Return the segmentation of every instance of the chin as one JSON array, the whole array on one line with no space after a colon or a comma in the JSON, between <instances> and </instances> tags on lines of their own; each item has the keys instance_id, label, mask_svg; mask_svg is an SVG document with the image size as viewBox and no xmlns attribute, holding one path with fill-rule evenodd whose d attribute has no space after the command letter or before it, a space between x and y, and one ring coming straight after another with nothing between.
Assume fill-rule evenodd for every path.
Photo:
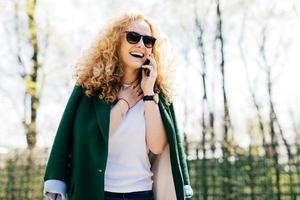
<instances>
[{"instance_id":1,"label":"chin","mask_svg":"<svg viewBox=\"0 0 300 200\"><path fill-rule=\"evenodd\" d=\"M131 67L136 69L141 67L142 65L142 63L137 62L133 62L128 66L132 66Z\"/></svg>"}]
</instances>

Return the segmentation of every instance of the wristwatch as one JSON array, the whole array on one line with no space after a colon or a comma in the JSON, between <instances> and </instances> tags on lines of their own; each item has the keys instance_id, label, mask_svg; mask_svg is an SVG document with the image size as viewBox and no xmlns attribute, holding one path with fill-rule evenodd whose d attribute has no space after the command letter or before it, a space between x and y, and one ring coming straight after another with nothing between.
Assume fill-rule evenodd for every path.
<instances>
[{"instance_id":1,"label":"wristwatch","mask_svg":"<svg viewBox=\"0 0 300 200\"><path fill-rule=\"evenodd\" d=\"M147 95L143 96L143 101L154 101L157 105L159 101L159 97L157 93L153 94L155 95Z\"/></svg>"}]
</instances>

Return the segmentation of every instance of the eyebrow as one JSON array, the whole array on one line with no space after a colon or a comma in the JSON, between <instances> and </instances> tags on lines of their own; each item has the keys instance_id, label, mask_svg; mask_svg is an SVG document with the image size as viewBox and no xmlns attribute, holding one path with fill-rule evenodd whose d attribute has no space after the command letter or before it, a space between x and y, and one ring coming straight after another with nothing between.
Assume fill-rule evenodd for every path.
<instances>
[{"instance_id":1,"label":"eyebrow","mask_svg":"<svg viewBox=\"0 0 300 200\"><path fill-rule=\"evenodd\" d=\"M150 34L142 34L136 31L130 30L124 32L134 32L144 36L153 36Z\"/></svg>"}]
</instances>

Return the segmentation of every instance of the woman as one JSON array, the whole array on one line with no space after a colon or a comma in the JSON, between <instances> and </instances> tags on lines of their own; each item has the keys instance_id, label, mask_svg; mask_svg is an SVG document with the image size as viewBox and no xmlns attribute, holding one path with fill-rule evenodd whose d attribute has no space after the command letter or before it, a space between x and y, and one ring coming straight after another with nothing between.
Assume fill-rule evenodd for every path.
<instances>
[{"instance_id":1,"label":"woman","mask_svg":"<svg viewBox=\"0 0 300 200\"><path fill-rule=\"evenodd\" d=\"M183 145L178 130L173 106L170 86L167 82L167 70L168 63L165 63L162 49L163 42L152 23L140 13L124 13L103 31L77 65L75 75L76 84L69 99L56 134L44 176L44 195L51 199L92 200L111 200L124 199L147 200L181 200L191 197L193 192L190 185Z\"/></svg>"}]
</instances>

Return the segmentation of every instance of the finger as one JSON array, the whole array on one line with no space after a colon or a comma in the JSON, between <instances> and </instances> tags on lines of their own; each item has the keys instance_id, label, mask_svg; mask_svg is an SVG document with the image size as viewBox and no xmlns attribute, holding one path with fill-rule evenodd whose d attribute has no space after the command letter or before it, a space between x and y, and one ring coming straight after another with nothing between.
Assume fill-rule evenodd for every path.
<instances>
[{"instance_id":1,"label":"finger","mask_svg":"<svg viewBox=\"0 0 300 200\"><path fill-rule=\"evenodd\" d=\"M142 70L142 78L144 78L146 76L145 71L146 70Z\"/></svg>"},{"instance_id":2,"label":"finger","mask_svg":"<svg viewBox=\"0 0 300 200\"><path fill-rule=\"evenodd\" d=\"M154 67L151 65L145 65L141 67L149 69L151 72L154 70ZM144 73L144 70L143 71Z\"/></svg>"},{"instance_id":3,"label":"finger","mask_svg":"<svg viewBox=\"0 0 300 200\"><path fill-rule=\"evenodd\" d=\"M148 69L153 66L150 65L143 65L142 68L148 68Z\"/></svg>"},{"instance_id":4,"label":"finger","mask_svg":"<svg viewBox=\"0 0 300 200\"><path fill-rule=\"evenodd\" d=\"M154 58L153 54L149 54L149 56L147 57L150 61L151 66L154 66L155 69L157 65L156 64L156 60Z\"/></svg>"}]
</instances>

